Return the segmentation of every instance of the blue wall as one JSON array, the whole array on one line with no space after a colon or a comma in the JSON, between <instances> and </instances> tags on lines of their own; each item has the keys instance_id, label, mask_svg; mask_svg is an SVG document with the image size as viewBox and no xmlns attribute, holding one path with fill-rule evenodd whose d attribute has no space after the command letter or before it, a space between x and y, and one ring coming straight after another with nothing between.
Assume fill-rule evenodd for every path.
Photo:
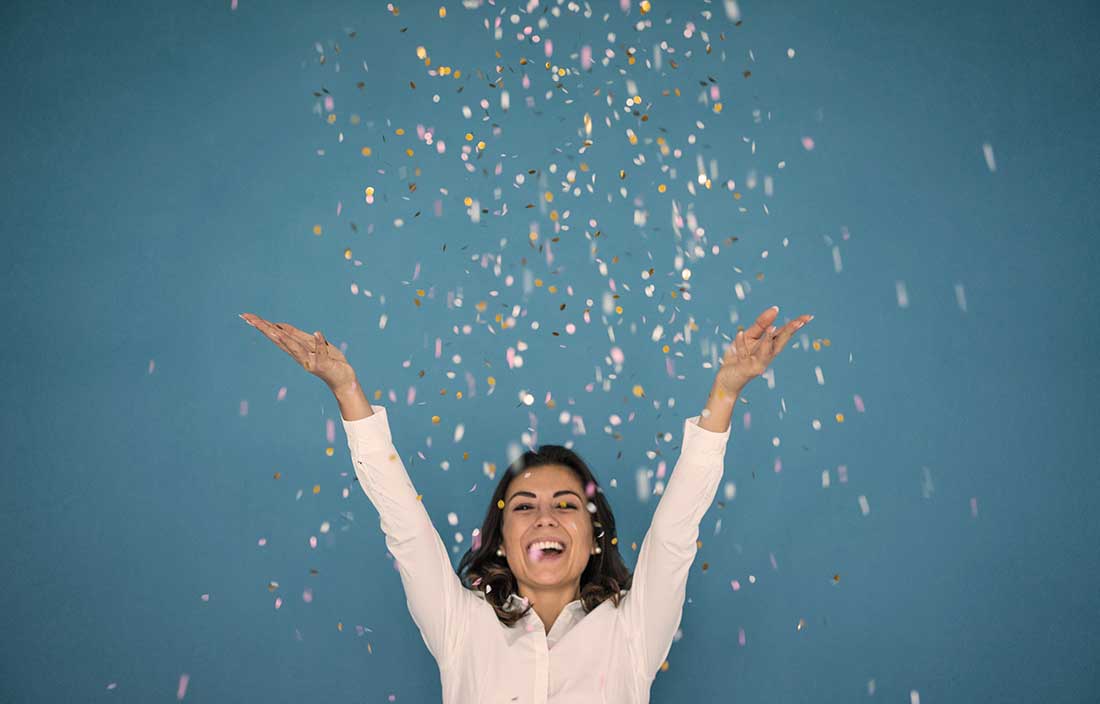
<instances>
[{"instance_id":1,"label":"blue wall","mask_svg":"<svg viewBox=\"0 0 1100 704\"><path fill-rule=\"evenodd\" d=\"M652 701L795 702L1076 702L1100 700L1097 578L1097 322L1097 9L1095 4L741 2L742 26L731 24L721 3L655 1L641 32L639 10L601 2L591 18L498 1L495 6L402 2L397 17L383 3L64 3L8 3L0 13L3 93L4 330L0 511L5 573L0 585L0 701L174 701L186 673L186 701L438 702L438 672L411 619L373 507L352 480L339 411L324 386L236 316L242 310L328 334L390 410L395 440L456 564L482 519L493 484L485 469L525 442L572 442L601 477L620 522L620 544L631 567L658 497L638 498L636 474L657 470L649 450L674 463L683 419L702 409L724 339L770 305L817 316L775 361L773 383L753 381L735 415L722 489L703 522L679 639L652 688ZM544 48L514 34L543 17L561 78L550 79ZM698 154L719 171L712 189L689 192ZM672 203L697 215L702 239L672 228ZM471 174L460 157L466 131L487 143ZM462 75L430 76L415 47ZM634 80L648 122L623 111ZM562 192L569 168L595 191ZM579 155L584 113L593 116L592 146ZM468 195L490 211L473 222L462 202ZM613 279L623 313L603 311ZM558 418L563 409L584 419L586 435ZM417 126L429 127L446 152L417 138ZM716 112L702 84L718 85L723 109ZM692 270L688 301L675 256ZM578 53L588 45L596 63L584 72ZM482 24L502 16L500 41ZM508 368L508 347L522 355L523 367ZM676 51L653 63L662 40ZM660 154L657 136L683 156Z\"/></svg>"}]
</instances>

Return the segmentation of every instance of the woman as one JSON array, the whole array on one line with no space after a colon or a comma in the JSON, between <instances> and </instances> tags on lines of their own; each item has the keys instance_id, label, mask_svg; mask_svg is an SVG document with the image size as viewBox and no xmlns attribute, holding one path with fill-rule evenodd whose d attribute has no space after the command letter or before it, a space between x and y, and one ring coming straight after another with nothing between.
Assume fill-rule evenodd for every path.
<instances>
[{"instance_id":1,"label":"woman","mask_svg":"<svg viewBox=\"0 0 1100 704\"><path fill-rule=\"evenodd\" d=\"M396 560L411 614L440 669L444 704L515 702L519 704L648 703L651 684L668 653L681 618L689 569L695 556L698 527L719 486L734 404L745 384L763 373L791 336L813 316L802 316L776 330L777 306L766 311L727 348L703 413L685 420L680 453L641 547L633 575L628 571L619 553L612 511L589 468L579 456L562 446L546 445L515 460L499 481L478 536L456 570L393 445L385 407L369 405L346 358L317 331L312 336L286 323L274 324L250 314L240 315L332 389L338 402L358 482L378 511L387 546Z\"/></svg>"}]
</instances>

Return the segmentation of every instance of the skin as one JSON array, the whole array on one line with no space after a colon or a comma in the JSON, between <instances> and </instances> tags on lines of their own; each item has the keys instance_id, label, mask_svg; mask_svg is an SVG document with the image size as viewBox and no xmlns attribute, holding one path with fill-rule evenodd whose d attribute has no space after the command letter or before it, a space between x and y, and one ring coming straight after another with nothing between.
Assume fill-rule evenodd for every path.
<instances>
[{"instance_id":1,"label":"skin","mask_svg":"<svg viewBox=\"0 0 1100 704\"><path fill-rule=\"evenodd\" d=\"M549 632L555 620L567 604L579 598L581 576L595 550L594 528L581 482L569 469L561 465L544 465L526 471L511 482L506 495L503 519L504 551L510 569L517 579L519 596L527 598ZM541 551L526 552L524 547L536 537L552 536L566 544L565 552L555 561L542 561ZM564 490L575 492L554 497L555 493ZM530 492L536 496L517 495L517 492Z\"/></svg>"}]
</instances>

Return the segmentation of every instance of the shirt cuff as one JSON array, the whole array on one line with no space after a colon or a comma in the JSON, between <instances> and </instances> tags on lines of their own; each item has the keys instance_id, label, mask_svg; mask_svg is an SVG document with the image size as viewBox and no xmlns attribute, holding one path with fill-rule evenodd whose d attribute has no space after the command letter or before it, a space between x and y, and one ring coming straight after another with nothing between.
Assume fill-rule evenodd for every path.
<instances>
[{"instance_id":1,"label":"shirt cuff","mask_svg":"<svg viewBox=\"0 0 1100 704\"><path fill-rule=\"evenodd\" d=\"M349 449L355 450L357 447L364 450L392 445L392 438L385 406L372 405L373 414L364 418L350 421L342 418L343 425L348 441Z\"/></svg>"},{"instance_id":2,"label":"shirt cuff","mask_svg":"<svg viewBox=\"0 0 1100 704\"><path fill-rule=\"evenodd\" d=\"M690 445L694 450L719 454L724 454L733 424L723 432L715 432L700 427L701 415L695 415L684 420L682 449Z\"/></svg>"}]
</instances>

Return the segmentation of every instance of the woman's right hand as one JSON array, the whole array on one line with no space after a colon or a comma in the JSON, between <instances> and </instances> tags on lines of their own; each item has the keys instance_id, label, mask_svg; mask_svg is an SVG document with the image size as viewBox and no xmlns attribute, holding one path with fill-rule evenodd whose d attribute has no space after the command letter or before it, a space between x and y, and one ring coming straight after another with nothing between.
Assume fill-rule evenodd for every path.
<instances>
[{"instance_id":1,"label":"woman's right hand","mask_svg":"<svg viewBox=\"0 0 1100 704\"><path fill-rule=\"evenodd\" d=\"M356 383L356 374L341 351L327 341L321 332L317 330L312 336L287 323L273 324L251 313L241 313L240 317L264 334L269 339L286 352L307 371L324 381L334 393L352 388Z\"/></svg>"}]
</instances>

